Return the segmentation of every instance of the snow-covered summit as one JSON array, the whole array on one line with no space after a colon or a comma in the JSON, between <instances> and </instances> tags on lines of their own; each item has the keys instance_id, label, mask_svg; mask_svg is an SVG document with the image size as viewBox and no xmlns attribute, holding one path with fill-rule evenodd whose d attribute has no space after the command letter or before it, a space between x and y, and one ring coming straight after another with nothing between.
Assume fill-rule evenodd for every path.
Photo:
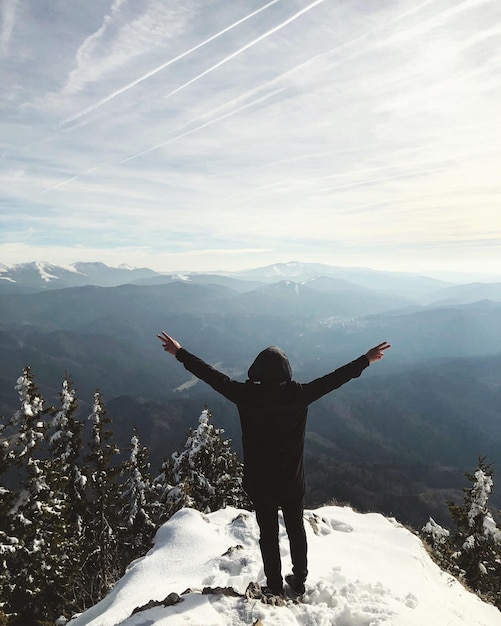
<instances>
[{"instance_id":1,"label":"snow-covered summit","mask_svg":"<svg viewBox=\"0 0 501 626\"><path fill-rule=\"evenodd\" d=\"M43 260L9 266L0 265L0 270L3 292L8 293L25 293L87 285L106 286L117 286L156 275L155 271L145 268L135 268L128 266L112 267L100 262L91 263L85 262L79 262L66 266L53 265Z\"/></svg>"},{"instance_id":2,"label":"snow-covered summit","mask_svg":"<svg viewBox=\"0 0 501 626\"><path fill-rule=\"evenodd\" d=\"M359 514L348 508L329 506L305 512L309 549L309 575L306 592L301 603L288 600L285 606L271 606L242 596L251 581L265 582L258 545L258 530L254 514L233 508L227 508L206 515L191 509L182 509L158 530L154 546L145 557L133 563L108 596L94 607L69 622L69 626L171 626L190 625L219 626L225 625L240 626L260 623L264 626L291 626L295 625L324 626L501 626L501 613L494 607L483 602L435 564L418 537L394 521L379 514ZM285 573L289 571L290 561L285 529L281 525L281 547ZM214 592L231 586L239 595L226 595ZM174 604L165 606L163 601L168 597Z\"/></svg>"}]
</instances>

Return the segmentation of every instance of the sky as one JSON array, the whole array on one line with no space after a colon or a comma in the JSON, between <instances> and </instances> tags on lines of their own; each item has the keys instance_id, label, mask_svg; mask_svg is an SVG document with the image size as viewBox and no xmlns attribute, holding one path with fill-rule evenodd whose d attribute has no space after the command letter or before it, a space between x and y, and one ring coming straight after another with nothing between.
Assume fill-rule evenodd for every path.
<instances>
[{"instance_id":1,"label":"sky","mask_svg":"<svg viewBox=\"0 0 501 626\"><path fill-rule=\"evenodd\" d=\"M125 264L162 271L237 270L279 262L298 261L402 271L462 271L485 273L501 267L501 9L499 0L382 0L375 2L331 0L142 0L2 0L0 8L0 263L10 265L38 260L63 265L81 261L101 261L111 265Z\"/></svg>"},{"instance_id":2,"label":"sky","mask_svg":"<svg viewBox=\"0 0 501 626\"><path fill-rule=\"evenodd\" d=\"M205 588L230 587L242 595L250 582L265 583L258 541L259 534L254 514L229 507L207 514L186 508L175 514L157 532L154 546L143 559L137 559L101 602L68 622L68 626L248 626L259 623L263 626L333 626L501 626L501 614L497 608L484 602L435 564L417 536L393 520L374 513L360 514L347 507L329 506L305 511L309 566L306 590L301 602L287 601L285 606L271 606L254 599L200 593ZM283 520L280 515L280 540L284 574L290 573L291 561ZM173 592L183 601L164 608L163 602ZM145 609L133 614L135 608Z\"/></svg>"}]
</instances>

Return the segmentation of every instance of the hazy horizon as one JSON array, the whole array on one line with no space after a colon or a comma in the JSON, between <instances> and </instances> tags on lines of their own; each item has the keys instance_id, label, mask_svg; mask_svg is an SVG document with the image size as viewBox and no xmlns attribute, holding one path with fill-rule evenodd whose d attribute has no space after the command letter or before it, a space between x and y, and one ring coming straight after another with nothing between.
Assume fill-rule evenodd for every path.
<instances>
[{"instance_id":1,"label":"hazy horizon","mask_svg":"<svg viewBox=\"0 0 501 626\"><path fill-rule=\"evenodd\" d=\"M470 282L501 282L501 272L461 272L433 270L418 272L383 268L379 269L368 266L335 265L331 264L292 260L266 264L258 264L237 268L206 268L198 267L191 269L179 267L163 268L156 269L150 266L134 266L127 263L106 263L100 259L85 261L79 260L68 263L55 263L45 260L33 260L10 264L4 263L0 260L0 279L3 267L8 268L26 264L46 264L57 267L68 268L80 263L103 263L112 268L149 269L161 274L201 274L208 273L219 274L244 273L275 266L299 264L323 265L329 267L343 269L377 271L401 274L413 274L426 276L440 280L461 283ZM277 274L277 280L281 275Z\"/></svg>"}]
</instances>

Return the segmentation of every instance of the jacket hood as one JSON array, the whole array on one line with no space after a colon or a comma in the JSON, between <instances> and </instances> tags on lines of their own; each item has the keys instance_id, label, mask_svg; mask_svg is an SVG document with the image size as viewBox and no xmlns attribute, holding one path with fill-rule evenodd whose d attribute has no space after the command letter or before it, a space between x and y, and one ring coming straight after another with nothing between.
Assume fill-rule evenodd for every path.
<instances>
[{"instance_id":1,"label":"jacket hood","mask_svg":"<svg viewBox=\"0 0 501 626\"><path fill-rule=\"evenodd\" d=\"M258 354L248 371L248 378L252 381L256 381L272 383L279 383L291 380L292 374L291 366L285 353L279 348L275 346L270 346Z\"/></svg>"}]
</instances>

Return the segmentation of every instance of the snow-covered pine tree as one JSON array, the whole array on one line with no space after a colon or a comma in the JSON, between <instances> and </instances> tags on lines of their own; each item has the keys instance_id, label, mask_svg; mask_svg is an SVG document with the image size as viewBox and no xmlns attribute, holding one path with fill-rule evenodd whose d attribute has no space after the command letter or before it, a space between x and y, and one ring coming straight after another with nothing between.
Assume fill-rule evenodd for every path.
<instances>
[{"instance_id":1,"label":"snow-covered pine tree","mask_svg":"<svg viewBox=\"0 0 501 626\"><path fill-rule=\"evenodd\" d=\"M43 399L38 393L30 370L27 366L16 383L22 407L13 415L12 424L17 430L10 437L11 443L9 455L15 462L20 472L19 481L21 487L9 511L13 536L17 538L16 550L6 555L7 566L11 576L6 604L12 616L8 624L30 626L49 614L52 600L51 585L55 573L53 556L56 552L55 529L61 525L62 503L52 491L48 474L49 462L40 451L46 430Z\"/></svg>"},{"instance_id":2,"label":"snow-covered pine tree","mask_svg":"<svg viewBox=\"0 0 501 626\"><path fill-rule=\"evenodd\" d=\"M129 447L129 456L122 463L120 474L121 480L122 505L119 512L120 540L122 558L124 567L139 556L144 555L151 546L154 533L156 529L156 525L153 520L152 510L154 506L154 495L150 473L150 464L148 458L149 452L147 446L142 446L136 428Z\"/></svg>"},{"instance_id":3,"label":"snow-covered pine tree","mask_svg":"<svg viewBox=\"0 0 501 626\"><path fill-rule=\"evenodd\" d=\"M464 489L464 500L462 505L449 503L449 511L456 526L456 530L452 538L452 556L460 570L461 575L469 586L501 607L501 533L488 507L488 500L493 487L493 473L492 464L487 464L484 458L479 458L476 471L472 474L467 472L466 475L472 486Z\"/></svg>"},{"instance_id":4,"label":"snow-covered pine tree","mask_svg":"<svg viewBox=\"0 0 501 626\"><path fill-rule=\"evenodd\" d=\"M73 605L75 596L74 580L78 577L84 557L85 544L82 540L84 535L84 519L87 509L86 487L87 478L82 471L80 462L82 451L82 422L75 417L78 405L76 394L68 377L63 380L60 396L60 407L51 409L52 419L49 432L50 453L49 478L50 484L57 500L61 502L61 521L53 531L57 552L53 555L54 565L52 570L54 579L55 608L59 607L59 612L63 607L71 611L79 609ZM55 580L58 575L59 581Z\"/></svg>"},{"instance_id":5,"label":"snow-covered pine tree","mask_svg":"<svg viewBox=\"0 0 501 626\"><path fill-rule=\"evenodd\" d=\"M430 547L432 552L432 556L440 567L445 570L451 571L455 571L455 566L452 561L452 551L450 537L450 531L443 527L430 517L428 522L421 530L421 537Z\"/></svg>"},{"instance_id":6,"label":"snow-covered pine tree","mask_svg":"<svg viewBox=\"0 0 501 626\"><path fill-rule=\"evenodd\" d=\"M96 391L94 395L93 410L89 417L91 428L88 453L85 458L88 481L88 497L87 510L84 519L86 554L75 589L80 610L88 608L104 597L123 573L118 556L117 535L117 515L120 503L116 477L119 470L118 459L119 450L113 442L113 435L110 425L111 420L107 414L100 392Z\"/></svg>"},{"instance_id":7,"label":"snow-covered pine tree","mask_svg":"<svg viewBox=\"0 0 501 626\"><path fill-rule=\"evenodd\" d=\"M153 510L155 523L159 526L169 519L173 514L182 508L194 506L193 500L186 495L183 488L174 484L175 478L173 474L173 458L168 458L163 463L161 467L161 473L153 480L153 488L156 494L156 506Z\"/></svg>"},{"instance_id":8,"label":"snow-covered pine tree","mask_svg":"<svg viewBox=\"0 0 501 626\"><path fill-rule=\"evenodd\" d=\"M18 379L15 387L18 392L20 404L20 408L15 412L10 421L9 427L16 429L11 435L9 442L9 457L14 460L18 465L22 465L24 459L32 458L33 450L39 448L45 436L46 426L44 419L44 400L38 392L30 367L26 366L23 370L22 374Z\"/></svg>"},{"instance_id":9,"label":"snow-covered pine tree","mask_svg":"<svg viewBox=\"0 0 501 626\"><path fill-rule=\"evenodd\" d=\"M78 404L74 390L69 379L65 377L60 394L60 408L51 410L53 417L50 427L52 431L50 437L51 458L59 483L59 489L64 495L68 507L67 521L72 527L72 534L76 535L77 541L81 535L82 515L86 509L85 494L85 488L87 480L80 463L82 450L82 435L83 423L75 417Z\"/></svg>"},{"instance_id":10,"label":"snow-covered pine tree","mask_svg":"<svg viewBox=\"0 0 501 626\"><path fill-rule=\"evenodd\" d=\"M198 428L190 430L185 441L183 452L173 454L171 458L164 463L162 473L155 481L158 488L164 490L161 499L165 503L167 519L182 507L191 507L204 512L214 511L227 506L234 506L240 508L248 508L249 504L242 487L243 468L236 453L231 451L231 440L222 439L223 429L218 429L210 422L211 416L206 407L200 415Z\"/></svg>"}]
</instances>

